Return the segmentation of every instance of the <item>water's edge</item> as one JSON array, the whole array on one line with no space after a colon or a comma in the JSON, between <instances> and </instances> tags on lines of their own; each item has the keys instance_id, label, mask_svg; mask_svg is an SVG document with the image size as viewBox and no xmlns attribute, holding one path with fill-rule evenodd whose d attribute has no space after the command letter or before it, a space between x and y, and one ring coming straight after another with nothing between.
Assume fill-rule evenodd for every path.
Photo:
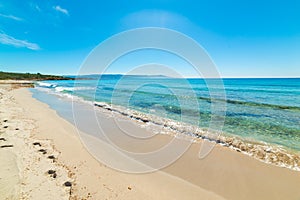
<instances>
[{"instance_id":1,"label":"water's edge","mask_svg":"<svg viewBox=\"0 0 300 200\"><path fill-rule=\"evenodd\" d=\"M158 130L154 129L152 130L158 134L168 134L174 136L174 132L177 133L182 134L182 139L188 139L193 141L191 142L199 143L203 140L207 140L221 146L229 148L247 155L266 163L276 165L276 166L288 168L293 170L300 171L300 156L298 153L291 150L284 149L283 147L268 144L263 142L246 140L246 139L235 136L226 135L225 133L219 134L215 133L211 130L205 128L201 128L184 123L148 114L122 107L123 106L109 104L102 102L94 102L94 106L95 106L102 112L110 112L114 113L113 117L124 117L129 118L135 121L144 128L146 124L151 125L159 126Z\"/></svg>"},{"instance_id":2,"label":"water's edge","mask_svg":"<svg viewBox=\"0 0 300 200\"><path fill-rule=\"evenodd\" d=\"M206 128L202 128L181 122L144 113L117 105L105 103L106 102L95 102L87 101L79 97L67 94L60 94L42 91L43 92L50 94L56 98L60 98L65 101L77 101L83 103L92 104L100 112L118 118L125 118L133 120L140 126L144 128L149 125L156 134L166 134L174 136L181 135L181 138L191 140L192 142L199 143L204 140L212 142L225 148L229 148L252 157L266 163L295 170L300 172L300 157L299 153L279 146L273 145L263 142L249 140L236 136L227 135L226 133L218 134ZM48 104L50 104L40 99L35 98ZM72 123L72 119L66 119ZM64 118L67 116L61 116Z\"/></svg>"}]
</instances>

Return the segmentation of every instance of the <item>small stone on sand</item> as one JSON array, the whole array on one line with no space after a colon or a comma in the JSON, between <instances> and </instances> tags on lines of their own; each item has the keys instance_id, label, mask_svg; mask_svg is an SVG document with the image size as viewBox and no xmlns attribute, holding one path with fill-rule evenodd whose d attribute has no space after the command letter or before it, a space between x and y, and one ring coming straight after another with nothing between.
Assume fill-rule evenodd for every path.
<instances>
[{"instance_id":1,"label":"small stone on sand","mask_svg":"<svg viewBox=\"0 0 300 200\"><path fill-rule=\"evenodd\" d=\"M41 153L46 154L46 150L44 149L40 149L39 152L43 152Z\"/></svg>"},{"instance_id":2,"label":"small stone on sand","mask_svg":"<svg viewBox=\"0 0 300 200\"><path fill-rule=\"evenodd\" d=\"M72 185L72 183L68 181L64 183L64 186L69 187L73 186Z\"/></svg>"},{"instance_id":3,"label":"small stone on sand","mask_svg":"<svg viewBox=\"0 0 300 200\"><path fill-rule=\"evenodd\" d=\"M48 172L46 173L51 174L55 174L57 172L54 170L48 170Z\"/></svg>"},{"instance_id":4,"label":"small stone on sand","mask_svg":"<svg viewBox=\"0 0 300 200\"><path fill-rule=\"evenodd\" d=\"M47 157L49 158L47 159L54 159L56 158L52 155Z\"/></svg>"}]
</instances>

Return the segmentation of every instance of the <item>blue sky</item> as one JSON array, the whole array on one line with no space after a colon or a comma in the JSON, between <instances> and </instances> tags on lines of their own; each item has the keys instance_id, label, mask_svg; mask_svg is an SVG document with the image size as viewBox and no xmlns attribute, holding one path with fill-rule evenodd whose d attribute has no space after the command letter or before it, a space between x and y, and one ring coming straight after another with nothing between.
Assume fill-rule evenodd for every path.
<instances>
[{"instance_id":1,"label":"blue sky","mask_svg":"<svg viewBox=\"0 0 300 200\"><path fill-rule=\"evenodd\" d=\"M0 71L9 71L58 74L76 74L89 52L105 39L117 33L134 28L154 26L173 29L181 32L191 37L203 46L216 64L222 77L300 77L300 1L295 0L277 1L260 1L256 0L250 1L200 1L158 0L147 1L143 0L135 1L109 1L91 0L87 1L79 0L75 1L63 0L21 0L0 0ZM180 62L170 62L173 67L185 76L194 76L193 71L180 66ZM133 59L124 59L124 65L131 65ZM159 62L161 57L154 54L154 61ZM116 68L110 73L124 73ZM146 59L150 56L145 55L145 63L153 60ZM139 53L139 58L143 61L143 57ZM165 60L173 59L164 56Z\"/></svg>"}]
</instances>

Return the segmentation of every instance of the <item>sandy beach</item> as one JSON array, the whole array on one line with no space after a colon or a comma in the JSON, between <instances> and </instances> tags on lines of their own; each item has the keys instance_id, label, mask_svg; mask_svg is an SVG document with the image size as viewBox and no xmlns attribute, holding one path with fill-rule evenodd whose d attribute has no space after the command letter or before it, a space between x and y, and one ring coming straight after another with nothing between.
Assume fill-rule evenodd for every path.
<instances>
[{"instance_id":1,"label":"sandy beach","mask_svg":"<svg viewBox=\"0 0 300 200\"><path fill-rule=\"evenodd\" d=\"M92 0L88 2L82 1L0 0L0 200L300 200L300 20L300 1L201 1L106 1Z\"/></svg>"},{"instance_id":2,"label":"sandy beach","mask_svg":"<svg viewBox=\"0 0 300 200\"><path fill-rule=\"evenodd\" d=\"M79 138L76 128L70 123L61 117L47 105L34 99L26 88L12 89L10 84L0 84L0 112L1 118L0 139L0 199L125 199L254 199L300 199L300 172L264 163L258 160L228 148L217 145L208 156L200 160L198 154L201 143L192 145L181 158L171 165L157 172L142 174L135 174L123 173L112 169L97 161L86 149ZM171 138L167 135L158 135L149 143L145 143L136 148L150 149ZM141 132L145 131L143 127L132 125L132 131ZM108 127L111 122L104 113L102 117ZM97 140L91 136L85 136L92 142Z\"/></svg>"}]
</instances>

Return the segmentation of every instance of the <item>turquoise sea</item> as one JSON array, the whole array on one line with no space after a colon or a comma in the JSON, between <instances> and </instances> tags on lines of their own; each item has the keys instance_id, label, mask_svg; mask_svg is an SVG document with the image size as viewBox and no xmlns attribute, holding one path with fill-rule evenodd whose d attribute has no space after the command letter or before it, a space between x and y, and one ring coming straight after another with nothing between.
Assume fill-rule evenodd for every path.
<instances>
[{"instance_id":1,"label":"turquoise sea","mask_svg":"<svg viewBox=\"0 0 300 200\"><path fill-rule=\"evenodd\" d=\"M217 116L217 112L212 114L212 106L213 102L219 102L226 106L223 130L224 134L236 136L249 140L265 142L269 144L277 145L300 152L300 78L268 78L214 79L210 79L209 88L205 79L186 79L162 77L140 76L103 75L99 81L99 76L89 77L94 79L59 81L44 81L36 83L36 89L49 93L70 97L74 95L88 101L97 102L104 102L122 106L145 113L149 113L158 116L196 125L204 128L208 127L213 114ZM224 83L224 90L218 83ZM224 92L226 96L220 95Z\"/></svg>"}]
</instances>

